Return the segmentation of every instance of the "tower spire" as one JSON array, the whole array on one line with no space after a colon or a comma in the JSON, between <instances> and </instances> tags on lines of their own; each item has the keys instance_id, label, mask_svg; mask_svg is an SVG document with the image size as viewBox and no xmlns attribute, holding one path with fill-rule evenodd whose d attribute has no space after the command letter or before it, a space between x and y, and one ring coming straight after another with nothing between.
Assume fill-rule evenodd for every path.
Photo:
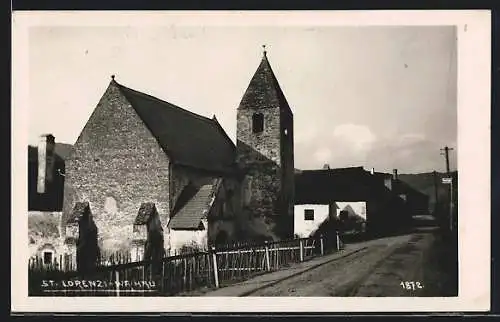
<instances>
[{"instance_id":1,"label":"tower spire","mask_svg":"<svg viewBox=\"0 0 500 322\"><path fill-rule=\"evenodd\" d=\"M263 51L264 58L265 57L267 57L266 45L264 45L266 44L262 45Z\"/></svg>"}]
</instances>

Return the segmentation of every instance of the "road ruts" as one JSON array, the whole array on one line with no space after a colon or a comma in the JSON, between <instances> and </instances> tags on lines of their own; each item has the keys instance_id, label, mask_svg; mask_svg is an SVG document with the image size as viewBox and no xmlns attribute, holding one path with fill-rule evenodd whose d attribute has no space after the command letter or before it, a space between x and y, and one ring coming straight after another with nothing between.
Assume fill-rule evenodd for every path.
<instances>
[{"instance_id":1,"label":"road ruts","mask_svg":"<svg viewBox=\"0 0 500 322\"><path fill-rule=\"evenodd\" d=\"M305 273L282 281L274 285L256 291L247 296L332 296L336 297L357 296L416 296L418 292L409 293L398 284L407 276L409 280L415 275L414 270L418 266L419 258L418 254L412 253L412 249L420 249L422 241L428 241L421 234L398 236L367 243L367 248L349 256L335 260Z\"/></svg>"}]
</instances>

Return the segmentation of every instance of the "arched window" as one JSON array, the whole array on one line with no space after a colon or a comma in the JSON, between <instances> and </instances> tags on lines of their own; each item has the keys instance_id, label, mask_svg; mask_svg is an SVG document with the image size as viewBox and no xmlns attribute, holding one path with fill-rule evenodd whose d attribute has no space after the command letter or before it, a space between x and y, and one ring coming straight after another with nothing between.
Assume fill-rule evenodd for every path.
<instances>
[{"instance_id":1,"label":"arched window","mask_svg":"<svg viewBox=\"0 0 500 322\"><path fill-rule=\"evenodd\" d=\"M264 115L261 113L254 113L252 117L252 127L253 133L258 133L263 132L264 128Z\"/></svg>"}]
</instances>

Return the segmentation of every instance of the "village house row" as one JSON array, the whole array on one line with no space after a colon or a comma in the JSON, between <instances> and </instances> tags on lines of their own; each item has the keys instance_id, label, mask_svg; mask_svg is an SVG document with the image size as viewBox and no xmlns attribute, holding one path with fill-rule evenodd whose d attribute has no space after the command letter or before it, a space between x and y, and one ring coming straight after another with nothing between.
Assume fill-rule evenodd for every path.
<instances>
[{"instance_id":1,"label":"village house row","mask_svg":"<svg viewBox=\"0 0 500 322\"><path fill-rule=\"evenodd\" d=\"M42 135L38 146L28 146L29 192L29 240L31 256L41 256L47 264L62 254L70 254L75 261L78 247L89 247L94 240L101 253L128 252L134 261L142 259L145 245L153 236L159 237L168 256L186 247L204 249L210 244L222 244L240 241L264 241L309 236L318 232L324 220L344 214L360 218L367 231L381 232L388 228L408 224L412 214L427 210L428 198L397 179L397 170L392 175L367 171L362 167L338 169L299 170L294 167L294 141L293 114L274 74L265 52L237 109L237 144L233 143L215 117L207 118L127 87L112 79L74 145L56 143L53 135Z\"/></svg>"}]
</instances>

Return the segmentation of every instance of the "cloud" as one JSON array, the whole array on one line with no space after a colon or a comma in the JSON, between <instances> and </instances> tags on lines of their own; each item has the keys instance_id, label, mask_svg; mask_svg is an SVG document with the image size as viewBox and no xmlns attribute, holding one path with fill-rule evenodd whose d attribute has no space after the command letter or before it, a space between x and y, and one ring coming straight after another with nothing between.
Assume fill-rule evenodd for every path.
<instances>
[{"instance_id":1,"label":"cloud","mask_svg":"<svg viewBox=\"0 0 500 322\"><path fill-rule=\"evenodd\" d=\"M376 140L376 136L372 132L369 127L363 125L351 124L343 124L336 127L333 132L333 136L334 142L347 146L356 152L362 152L370 149Z\"/></svg>"},{"instance_id":2,"label":"cloud","mask_svg":"<svg viewBox=\"0 0 500 322\"><path fill-rule=\"evenodd\" d=\"M319 147L313 154L314 160L317 161L318 164L324 162L329 162L330 159L331 161L332 155L332 149L325 147Z\"/></svg>"},{"instance_id":3,"label":"cloud","mask_svg":"<svg viewBox=\"0 0 500 322\"><path fill-rule=\"evenodd\" d=\"M442 171L444 167L444 160L439 151L441 144L438 138L430 138L422 133L412 132L394 134L390 136L377 136L369 127L358 124L344 124L334 127L333 131L317 126L307 134L309 140L299 140L295 145L295 163L297 168L304 169L321 169L324 163L329 163L331 167L336 168L356 166L362 166L366 169L374 168L378 171L387 172L397 169L402 173L417 173L435 170ZM452 168L457 163L453 158L451 162Z\"/></svg>"},{"instance_id":4,"label":"cloud","mask_svg":"<svg viewBox=\"0 0 500 322\"><path fill-rule=\"evenodd\" d=\"M321 126L318 124L315 126L304 127L304 134L301 130L297 137L302 139L296 140L295 144L296 162L297 167L304 169L312 169L322 167L324 163L328 163L333 167L337 167L358 166L366 163L366 155L372 148L377 139L376 135L367 126L356 124L343 124L336 127L331 131L327 126Z\"/></svg>"}]
</instances>

